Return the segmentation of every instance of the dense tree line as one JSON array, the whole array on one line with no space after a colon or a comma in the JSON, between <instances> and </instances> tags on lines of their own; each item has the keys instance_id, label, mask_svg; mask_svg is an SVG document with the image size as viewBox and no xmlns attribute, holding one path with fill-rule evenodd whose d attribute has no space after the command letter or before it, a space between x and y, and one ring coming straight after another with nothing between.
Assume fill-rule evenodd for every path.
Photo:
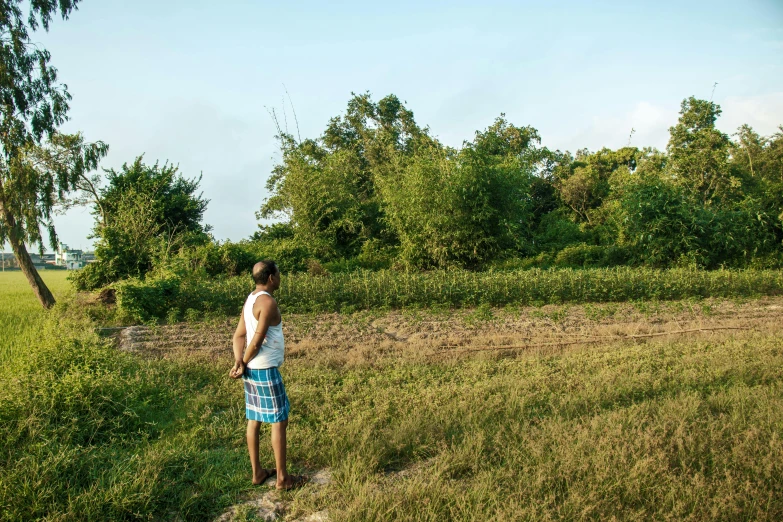
<instances>
[{"instance_id":1,"label":"dense tree line","mask_svg":"<svg viewBox=\"0 0 783 522\"><path fill-rule=\"evenodd\" d=\"M263 204L258 216L284 218L275 229L308 250L312 257L326 263L368 265L378 259L417 268L461 267L479 269L499 264L605 266L628 264L662 267L676 265L704 267L780 266L783 229L783 131L765 139L745 125L732 138L715 127L721 111L717 104L691 97L682 102L679 120L671 129L666 151L626 147L615 150L560 152L541 147L538 133L533 127L518 127L501 118L458 149L446 146L415 122L413 114L393 94L374 103L368 93L353 96L344 115L333 118L320 138L297 141L289 134L281 133L282 157L267 185L271 195ZM265 228L255 238L264 239Z\"/></svg>"},{"instance_id":2,"label":"dense tree line","mask_svg":"<svg viewBox=\"0 0 783 522\"><path fill-rule=\"evenodd\" d=\"M353 95L344 114L330 120L321 138L296 141L292 135L280 131L281 157L267 183L269 195L258 212L259 219L277 218L274 225L261 226L252 238L237 243L212 241L201 221L207 202L197 193L199 180L182 179L172 167L145 166L140 159L120 172L108 171L108 186L93 193L97 263L75 276L78 288L96 288L127 277L143 277L151 271L234 275L247 270L260 256L277 258L286 271L309 271L315 274L396 267L411 269L464 268L474 270L543 267L680 266L712 269L722 267L780 267L783 263L783 131L765 139L745 125L732 137L715 128L721 107L711 102L690 98L684 100L665 151L628 146L615 150L564 152L542 148L537 129L512 125L502 116L459 148L448 147L416 123L412 112L392 94L374 103L369 94Z\"/></svg>"},{"instance_id":3,"label":"dense tree line","mask_svg":"<svg viewBox=\"0 0 783 522\"><path fill-rule=\"evenodd\" d=\"M145 166L140 159L120 172L108 171L108 185L93 193L97 263L75 276L78 288L96 288L127 277L143 277L152 270L198 272L208 276L242 273L260 257L275 257L287 271L309 271L316 274L393 267L416 269L464 268L474 270L543 267L680 266L712 269L722 267L781 267L783 255L783 131L765 139L745 125L732 137L715 128L721 107L711 102L690 98L684 100L665 151L628 146L615 150L564 152L542 148L537 129L512 125L502 116L459 148L448 147L415 122L412 112L392 94L375 103L367 93L352 97L344 114L330 120L321 138L296 141L292 135L280 131L282 157L266 184L269 194L257 214L260 219L276 218L276 224L261 227L252 238L236 243L213 241L201 221L207 202L198 192L199 179L185 180L171 167Z\"/></svg>"}]
</instances>

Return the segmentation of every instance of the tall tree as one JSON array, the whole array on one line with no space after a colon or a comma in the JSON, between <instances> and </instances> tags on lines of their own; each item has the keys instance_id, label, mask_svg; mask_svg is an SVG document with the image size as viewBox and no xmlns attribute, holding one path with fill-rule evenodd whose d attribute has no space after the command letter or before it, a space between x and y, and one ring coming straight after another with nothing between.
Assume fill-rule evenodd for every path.
<instances>
[{"instance_id":1,"label":"tall tree","mask_svg":"<svg viewBox=\"0 0 783 522\"><path fill-rule=\"evenodd\" d=\"M41 227L48 229L52 247L56 247L57 239L51 220L52 208L72 189L84 172L93 169L107 150L104 144L87 146L78 138L55 138L56 128L66 120L70 97L65 86L58 82L56 69L50 65L50 53L31 41L31 33L41 27L47 30L53 17L59 15L66 20L80 0L0 0L0 148L0 243L9 242L22 270L43 306L49 308L55 303L54 298L35 269L25 244L38 244L42 251ZM52 139L49 145L40 148L44 136Z\"/></svg>"},{"instance_id":2,"label":"tall tree","mask_svg":"<svg viewBox=\"0 0 783 522\"><path fill-rule=\"evenodd\" d=\"M367 240L378 240L383 244L395 243L396 239L386 224L377 186L377 177L393 166L399 156L408 157L413 153L414 145L429 140L426 129L419 128L412 113L395 95L388 95L375 103L368 92L351 97L345 113L330 120L322 136L316 140L309 139L298 142L290 135L278 129L283 161L275 167L266 187L271 196L263 202L258 218L287 217L298 239L312 247L324 257L350 257L357 254Z\"/></svg>"},{"instance_id":3,"label":"tall tree","mask_svg":"<svg viewBox=\"0 0 783 522\"><path fill-rule=\"evenodd\" d=\"M715 128L715 123L721 112L720 106L712 102L691 97L684 100L681 105L680 117L677 124L670 128L670 138L667 148L670 173L677 184L683 187L694 200L706 205L733 199L740 194L741 181L730 175L728 164L731 144L729 136Z\"/></svg>"},{"instance_id":4,"label":"tall tree","mask_svg":"<svg viewBox=\"0 0 783 522\"><path fill-rule=\"evenodd\" d=\"M575 213L579 220L593 226L592 211L600 206L609 194L611 190L610 178L615 171L622 168L628 171L633 171L636 167L636 163L639 152L635 147L626 147L616 150L604 148L597 152L590 154L585 151L579 151L576 158L567 169L560 169L556 184L563 202Z\"/></svg>"},{"instance_id":5,"label":"tall tree","mask_svg":"<svg viewBox=\"0 0 783 522\"><path fill-rule=\"evenodd\" d=\"M95 251L96 262L88 265L72 278L77 289L89 290L129 277L144 277L157 262L166 258L184 246L201 244L208 240L209 225L201 223L209 201L199 191L200 177L189 179L182 176L175 165L144 164L140 155L132 164L124 164L120 170L106 170L106 187L92 187L88 199L93 199L96 222L92 237L98 238Z\"/></svg>"},{"instance_id":6,"label":"tall tree","mask_svg":"<svg viewBox=\"0 0 783 522\"><path fill-rule=\"evenodd\" d=\"M737 139L732 144L731 163L732 175L742 180L743 188L748 195L753 198L760 209L773 218L772 223L779 247L783 238L783 126L779 127L778 132L768 137L762 137L747 125L742 125L735 135Z\"/></svg>"},{"instance_id":7,"label":"tall tree","mask_svg":"<svg viewBox=\"0 0 783 522\"><path fill-rule=\"evenodd\" d=\"M388 221L400 239L402 259L409 265L423 267L438 267L457 266L476 268L506 252L516 253L525 247L530 235L532 208L529 187L533 180L534 165L540 158L537 146L541 140L533 127L516 127L501 117L483 132L477 132L473 142L465 142L463 148L458 151L428 140L415 148L413 156L399 158L397 168L377 178Z\"/></svg>"}]
</instances>

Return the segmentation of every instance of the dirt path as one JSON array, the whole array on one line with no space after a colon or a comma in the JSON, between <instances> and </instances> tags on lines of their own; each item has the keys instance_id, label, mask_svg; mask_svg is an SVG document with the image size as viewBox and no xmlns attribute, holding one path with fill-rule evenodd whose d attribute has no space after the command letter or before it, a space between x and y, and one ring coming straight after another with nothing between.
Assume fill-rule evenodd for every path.
<instances>
[{"instance_id":1,"label":"dirt path","mask_svg":"<svg viewBox=\"0 0 783 522\"><path fill-rule=\"evenodd\" d=\"M273 521L287 518L290 522L325 522L329 520L328 512L324 510L300 516L286 517L290 503L285 495L317 495L321 493L324 487L329 485L331 481L331 473L327 468L310 474L308 483L298 491L282 494L275 490L276 477L271 477L259 488L260 494L240 504L233 506L214 521L217 522L233 522L237 520L254 520Z\"/></svg>"}]
</instances>

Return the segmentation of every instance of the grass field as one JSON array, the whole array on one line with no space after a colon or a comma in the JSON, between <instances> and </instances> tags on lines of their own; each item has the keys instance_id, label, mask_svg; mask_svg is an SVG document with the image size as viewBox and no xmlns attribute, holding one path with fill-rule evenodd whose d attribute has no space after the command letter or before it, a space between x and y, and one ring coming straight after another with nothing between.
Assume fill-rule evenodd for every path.
<instances>
[{"instance_id":1,"label":"grass field","mask_svg":"<svg viewBox=\"0 0 783 522\"><path fill-rule=\"evenodd\" d=\"M6 360L11 353L19 353L31 347L39 336L37 329L42 328L42 321L45 313L39 302L35 298L33 291L21 271L0 272L0 339L0 362ZM40 271L41 276L56 298L63 296L70 288L67 279L68 272L64 270Z\"/></svg>"},{"instance_id":2,"label":"grass field","mask_svg":"<svg viewBox=\"0 0 783 522\"><path fill-rule=\"evenodd\" d=\"M783 520L783 322L779 320L783 301L643 303L508 309L475 309L456 317L448 311L288 316L295 328L283 372L293 407L289 431L289 461L295 471L331 468L334 480L327 488L284 495L289 520L327 508L331 520ZM230 358L225 347L130 354L94 336L90 322L63 306L47 321L43 340L13 369L3 369L0 397L0 434L4 449L0 462L0 517L4 520L212 520L229 506L258 496L263 491L249 486L241 384L226 378ZM482 332L499 331L508 344L551 330L596 335L680 325L681 330L722 317L753 328L604 342L507 353L498 351L462 352L432 359L422 350L463 341L455 350L482 344ZM21 290L8 287L16 298L6 309L21 308ZM18 328L10 334L28 340L31 333ZM269 451L261 451L265 465L273 462ZM188 325L183 331L199 333L200 325Z\"/></svg>"}]
</instances>

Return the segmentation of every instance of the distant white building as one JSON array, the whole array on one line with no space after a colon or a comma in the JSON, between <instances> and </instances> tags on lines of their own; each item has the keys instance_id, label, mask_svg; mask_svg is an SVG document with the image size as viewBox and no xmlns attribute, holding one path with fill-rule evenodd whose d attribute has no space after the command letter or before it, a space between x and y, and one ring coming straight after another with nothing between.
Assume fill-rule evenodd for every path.
<instances>
[{"instance_id":1,"label":"distant white building","mask_svg":"<svg viewBox=\"0 0 783 522\"><path fill-rule=\"evenodd\" d=\"M14 269L18 268L14 254L10 253L0 252L0 266L2 267L2 271L5 271L7 269Z\"/></svg>"},{"instance_id":2,"label":"distant white building","mask_svg":"<svg viewBox=\"0 0 783 522\"><path fill-rule=\"evenodd\" d=\"M66 244L60 243L58 250L55 256L55 264L58 266L63 266L69 270L80 269L84 267L83 251L81 250L69 249Z\"/></svg>"}]
</instances>

